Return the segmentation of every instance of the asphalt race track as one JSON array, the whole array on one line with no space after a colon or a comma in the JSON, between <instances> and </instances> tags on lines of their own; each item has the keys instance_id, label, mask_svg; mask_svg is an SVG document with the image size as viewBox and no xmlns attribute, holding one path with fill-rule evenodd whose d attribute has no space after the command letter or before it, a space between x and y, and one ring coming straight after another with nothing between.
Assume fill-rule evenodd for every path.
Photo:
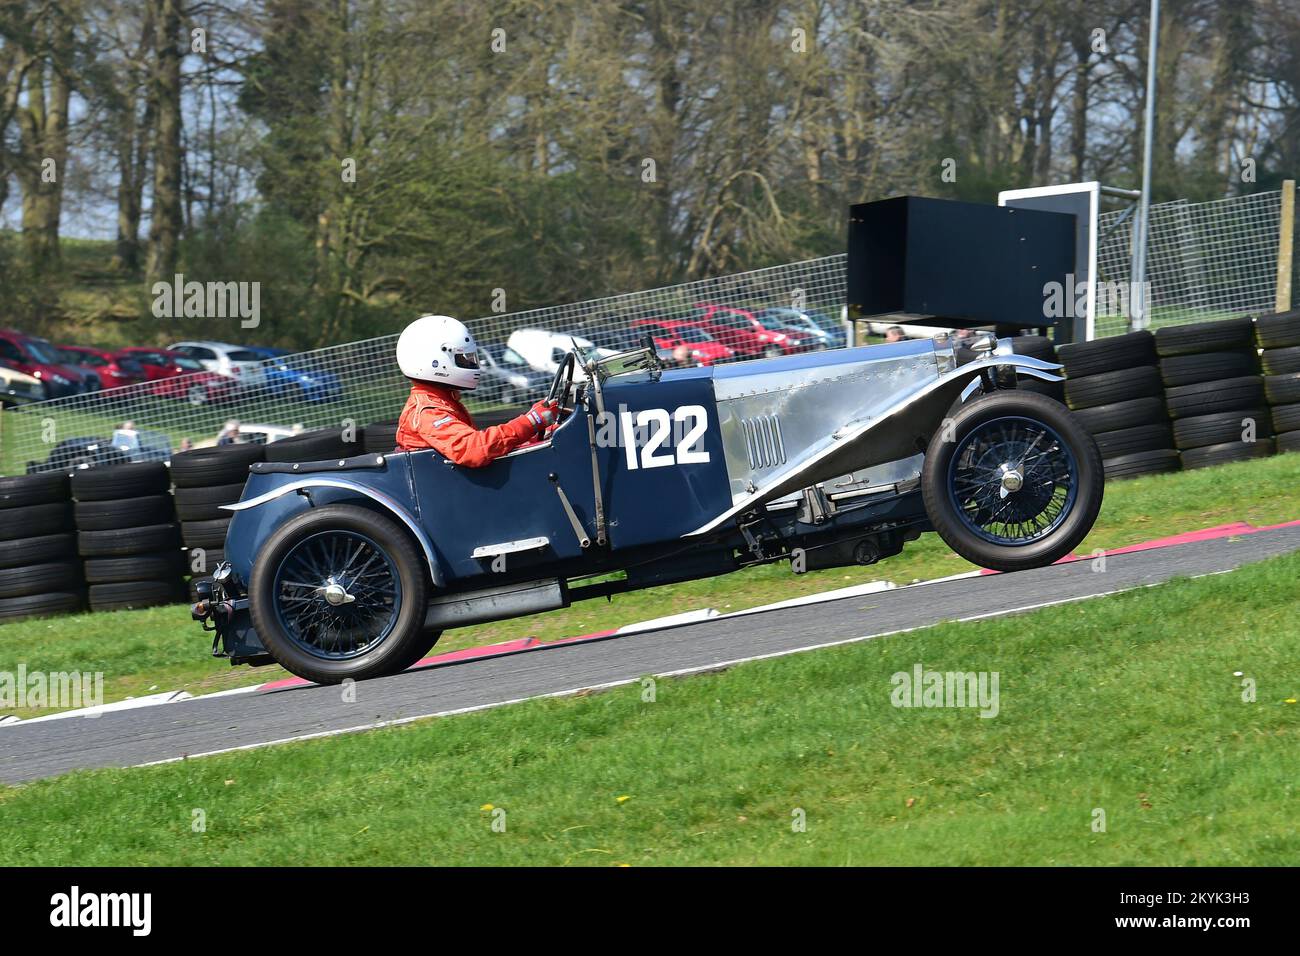
<instances>
[{"instance_id":1,"label":"asphalt race track","mask_svg":"<svg viewBox=\"0 0 1300 956\"><path fill-rule=\"evenodd\" d=\"M643 676L704 670L735 662L951 621L995 616L1162 582L1174 577L1211 574L1300 549L1300 526L1285 527L1110 556L1100 574L1089 559L1010 575L966 577L802 606L717 618L697 623L579 643L552 645L508 655L447 663L355 685L356 702L344 702L339 688L308 686L204 698L81 717L0 726L0 781L16 784L77 769L134 765L351 730L637 680ZM206 650L196 628L195 653Z\"/></svg>"}]
</instances>

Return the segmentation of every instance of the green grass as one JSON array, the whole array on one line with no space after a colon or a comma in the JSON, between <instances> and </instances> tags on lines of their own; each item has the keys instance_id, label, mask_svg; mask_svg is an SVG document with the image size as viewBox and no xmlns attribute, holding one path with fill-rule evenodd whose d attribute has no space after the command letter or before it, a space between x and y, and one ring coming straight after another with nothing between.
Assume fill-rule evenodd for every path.
<instances>
[{"instance_id":1,"label":"green grass","mask_svg":"<svg viewBox=\"0 0 1300 956\"><path fill-rule=\"evenodd\" d=\"M164 690L184 690L197 694L287 677L280 667L238 668L208 656L211 637L190 620L186 605L143 610L92 614L0 624L0 670L13 670L22 661L33 671L103 671L107 702ZM906 546L903 554L870 567L842 568L794 576L784 564L750 569L725 576L665 586L603 600L584 601L564 610L446 632L437 647L440 652L529 636L551 639L602 630L682 611L708 607L729 611L875 580L904 584L970 570L972 565L955 555L932 533ZM1285 455L1197 471L1150 477L1109 484L1100 518L1079 551L1118 547L1166 535L1240 520L1262 525L1300 518L1300 455ZM36 715L31 710L10 712L23 716Z\"/></svg>"},{"instance_id":2,"label":"green grass","mask_svg":"<svg viewBox=\"0 0 1300 956\"><path fill-rule=\"evenodd\" d=\"M0 863L32 865L361 864L516 865L972 864L983 865L1291 865L1300 849L1294 814L1300 723L1300 554L1232 572L986 622L945 625L858 644L738 666L724 673L658 681L652 702L637 685L583 697L541 701L396 728L142 769L85 772L0 791ZM999 713L989 720L970 709L900 709L891 705L891 676L919 663L932 670L998 672ZM1238 671L1257 682L1257 701L1245 703ZM1105 812L1105 832L1093 832L1097 809ZM800 812L807 831L791 827Z\"/></svg>"}]
</instances>

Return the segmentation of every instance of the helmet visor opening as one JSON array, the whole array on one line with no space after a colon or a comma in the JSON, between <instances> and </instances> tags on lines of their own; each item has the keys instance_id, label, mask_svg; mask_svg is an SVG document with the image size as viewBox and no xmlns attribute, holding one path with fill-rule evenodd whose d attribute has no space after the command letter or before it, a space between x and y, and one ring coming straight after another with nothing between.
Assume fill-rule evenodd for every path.
<instances>
[{"instance_id":1,"label":"helmet visor opening","mask_svg":"<svg viewBox=\"0 0 1300 956\"><path fill-rule=\"evenodd\" d=\"M459 368L477 370L479 367L478 357L476 352L462 352L454 354L455 365Z\"/></svg>"}]
</instances>

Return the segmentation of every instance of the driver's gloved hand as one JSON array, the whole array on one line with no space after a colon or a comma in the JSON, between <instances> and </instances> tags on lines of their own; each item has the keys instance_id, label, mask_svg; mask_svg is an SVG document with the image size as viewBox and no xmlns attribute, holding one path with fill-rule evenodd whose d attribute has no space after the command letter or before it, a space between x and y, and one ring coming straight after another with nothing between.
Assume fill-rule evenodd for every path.
<instances>
[{"instance_id":1,"label":"driver's gloved hand","mask_svg":"<svg viewBox=\"0 0 1300 956\"><path fill-rule=\"evenodd\" d=\"M551 400L542 400L535 403L525 415L540 433L557 423L559 411L558 402Z\"/></svg>"}]
</instances>

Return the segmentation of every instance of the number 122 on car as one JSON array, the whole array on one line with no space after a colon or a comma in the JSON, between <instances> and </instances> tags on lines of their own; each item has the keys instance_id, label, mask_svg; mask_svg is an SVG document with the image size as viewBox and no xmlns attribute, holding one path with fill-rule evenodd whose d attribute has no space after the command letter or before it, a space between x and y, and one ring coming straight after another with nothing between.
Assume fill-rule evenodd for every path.
<instances>
[{"instance_id":1,"label":"number 122 on car","mask_svg":"<svg viewBox=\"0 0 1300 956\"><path fill-rule=\"evenodd\" d=\"M709 463L709 452L696 447L701 441L708 427L707 411L700 405L678 406L671 414L666 409L658 408L645 409L634 412L625 410L620 412L621 431L629 470L691 464ZM670 432L681 437L670 448L667 443ZM638 448L637 436L643 429L646 436L645 443Z\"/></svg>"}]
</instances>

